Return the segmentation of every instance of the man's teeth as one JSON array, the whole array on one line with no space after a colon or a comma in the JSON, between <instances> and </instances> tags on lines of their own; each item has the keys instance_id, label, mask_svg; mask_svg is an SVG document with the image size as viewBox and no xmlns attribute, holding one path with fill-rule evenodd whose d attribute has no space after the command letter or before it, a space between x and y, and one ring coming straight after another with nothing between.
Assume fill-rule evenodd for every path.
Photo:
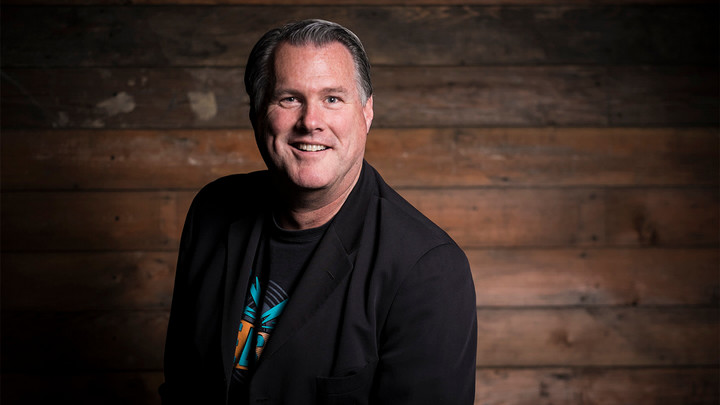
<instances>
[{"instance_id":1,"label":"man's teeth","mask_svg":"<svg viewBox=\"0 0 720 405\"><path fill-rule=\"evenodd\" d=\"M327 149L327 147L322 145L302 144L296 144L297 148L303 151L308 151L312 152L321 151Z\"/></svg>"}]
</instances>

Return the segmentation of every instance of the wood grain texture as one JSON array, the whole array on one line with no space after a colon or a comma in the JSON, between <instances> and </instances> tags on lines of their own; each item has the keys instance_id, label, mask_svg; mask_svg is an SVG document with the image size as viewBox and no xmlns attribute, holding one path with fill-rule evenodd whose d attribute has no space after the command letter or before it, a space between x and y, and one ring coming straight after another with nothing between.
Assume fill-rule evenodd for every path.
<instances>
[{"instance_id":1,"label":"wood grain texture","mask_svg":"<svg viewBox=\"0 0 720 405\"><path fill-rule=\"evenodd\" d=\"M366 157L394 187L545 186L685 186L690 185L717 186L719 176L718 137L716 128L529 128L381 129L371 131L367 145ZM0 140L1 187L5 190L127 190L180 189L196 190L220 176L265 169L251 130L5 130Z\"/></svg>"},{"instance_id":2,"label":"wood grain texture","mask_svg":"<svg viewBox=\"0 0 720 405\"><path fill-rule=\"evenodd\" d=\"M475 403L485 405L576 405L581 399L585 405L609 405L624 404L647 405L659 404L670 405L715 405L718 394L717 380L720 376L718 369L711 367L691 368L542 368L526 369L508 368L478 369L477 376ZM0 379L4 388L0 394L3 403L39 403L63 400L79 405L115 404L159 405L160 401L156 388L165 380L160 371L76 373L60 375L53 374L41 390L37 389L37 374L5 373Z\"/></svg>"},{"instance_id":3,"label":"wood grain texture","mask_svg":"<svg viewBox=\"0 0 720 405\"><path fill-rule=\"evenodd\" d=\"M4 67L142 66L147 67L192 66L244 66L251 48L264 32L289 21L320 17L341 23L356 32L368 50L372 65L426 65L631 64L717 64L716 5L683 4L649 7L626 4L601 7L596 4L507 6L500 2L494 7L465 5L449 6L426 5L329 7L311 6L116 7L3 7L2 22Z\"/></svg>"},{"instance_id":4,"label":"wood grain texture","mask_svg":"<svg viewBox=\"0 0 720 405\"><path fill-rule=\"evenodd\" d=\"M558 247L563 246L658 246L712 247L718 245L718 192L713 189L612 189L544 189L464 189L402 190L402 194L422 212L444 229L463 247L514 246ZM2 216L3 225L2 244L5 251L106 250L174 250L177 246L184 217L193 195L189 192L21 192L4 194Z\"/></svg>"},{"instance_id":5,"label":"wood grain texture","mask_svg":"<svg viewBox=\"0 0 720 405\"><path fill-rule=\"evenodd\" d=\"M472 249L466 250L471 266L475 283L477 304L482 307L507 306L567 306L626 305L639 306L692 305L717 306L720 292L718 273L720 262L718 250L713 248L704 249Z\"/></svg>"},{"instance_id":6,"label":"wood grain texture","mask_svg":"<svg viewBox=\"0 0 720 405\"><path fill-rule=\"evenodd\" d=\"M638 306L717 306L719 297L717 270L720 265L717 249L532 249L515 248L511 249L467 249L476 289L477 305L481 307L556 307L581 305L589 307L615 305ZM124 252L4 253L0 259L3 280L1 297L3 310L64 311L83 311L91 303L95 310L127 310L170 309L177 252Z\"/></svg>"},{"instance_id":7,"label":"wood grain texture","mask_svg":"<svg viewBox=\"0 0 720 405\"><path fill-rule=\"evenodd\" d=\"M718 366L718 312L717 308L676 307L672 308L620 308L478 309L479 332L477 363L480 367L525 366L631 366L635 367L688 365L701 366ZM2 314L4 329L2 344L3 367L6 372L32 371L43 362L68 371L161 369L164 343L168 316L166 311L87 311L74 312L7 311Z\"/></svg>"},{"instance_id":8,"label":"wood grain texture","mask_svg":"<svg viewBox=\"0 0 720 405\"><path fill-rule=\"evenodd\" d=\"M628 404L645 405L657 404L670 405L685 405L689 404L712 405L717 402L718 392L717 380L720 376L717 368L552 368L526 369L504 369L478 369L475 403L479 405L606 405Z\"/></svg>"},{"instance_id":9,"label":"wood grain texture","mask_svg":"<svg viewBox=\"0 0 720 405\"><path fill-rule=\"evenodd\" d=\"M60 5L80 6L85 5L99 5L103 6L118 5L150 5L173 6L196 5L255 5L278 6L312 6L316 5L325 6L337 5L352 6L374 5L379 6L389 5L410 6L435 6L439 4L448 5L479 5L492 6L515 5L626 5L661 5L714 4L714 0L333 0L184 0L7 0L3 4L16 5L41 5L45 6Z\"/></svg>"},{"instance_id":10,"label":"wood grain texture","mask_svg":"<svg viewBox=\"0 0 720 405\"><path fill-rule=\"evenodd\" d=\"M710 67L628 67L620 70L594 66L538 66L458 67L378 67L373 73L375 92L375 127L408 128L436 127L541 126L631 126L676 125L714 126L718 124L717 71ZM249 127L247 98L242 83L243 71L239 68L69 68L65 69L4 69L2 77L3 92L1 96L4 128L121 128L144 129Z\"/></svg>"},{"instance_id":11,"label":"wood grain texture","mask_svg":"<svg viewBox=\"0 0 720 405\"><path fill-rule=\"evenodd\" d=\"M85 193L22 193L4 194L3 199L2 220L3 224L2 245L4 251L23 250L38 250L42 251L65 250L87 251L100 250L173 250L177 248L184 218L192 198L192 192L146 192L108 193L103 192Z\"/></svg>"},{"instance_id":12,"label":"wood grain texture","mask_svg":"<svg viewBox=\"0 0 720 405\"><path fill-rule=\"evenodd\" d=\"M478 310L478 342L477 365L482 366L607 366L696 365L718 365L718 343L720 337L717 319L719 314L717 308L692 308L688 307L658 308L602 308L529 309L498 309L482 308Z\"/></svg>"},{"instance_id":13,"label":"wood grain texture","mask_svg":"<svg viewBox=\"0 0 720 405\"><path fill-rule=\"evenodd\" d=\"M67 311L81 311L90 308L97 310L127 310L170 309L177 256L177 252L148 252L144 251L124 252L102 252L34 253L4 253L0 258L3 280L1 287L2 308L6 310Z\"/></svg>"}]
</instances>

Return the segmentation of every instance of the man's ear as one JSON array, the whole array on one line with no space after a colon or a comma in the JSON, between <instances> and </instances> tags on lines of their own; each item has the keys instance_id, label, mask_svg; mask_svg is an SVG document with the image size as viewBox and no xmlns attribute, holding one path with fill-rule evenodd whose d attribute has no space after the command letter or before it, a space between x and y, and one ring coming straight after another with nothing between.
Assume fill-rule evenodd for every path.
<instances>
[{"instance_id":1,"label":"man's ear","mask_svg":"<svg viewBox=\"0 0 720 405\"><path fill-rule=\"evenodd\" d=\"M373 96L371 95L368 99L363 107L363 113L365 118L367 131L369 132L373 119L374 115L373 104Z\"/></svg>"}]
</instances>

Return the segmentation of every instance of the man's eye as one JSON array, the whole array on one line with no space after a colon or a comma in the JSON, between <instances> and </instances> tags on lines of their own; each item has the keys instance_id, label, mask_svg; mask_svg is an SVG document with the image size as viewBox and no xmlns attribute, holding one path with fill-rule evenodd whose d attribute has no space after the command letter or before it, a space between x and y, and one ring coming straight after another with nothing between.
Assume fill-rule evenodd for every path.
<instances>
[{"instance_id":1,"label":"man's eye","mask_svg":"<svg viewBox=\"0 0 720 405\"><path fill-rule=\"evenodd\" d=\"M295 102L297 100L296 97L286 97L281 100L281 102L290 103Z\"/></svg>"},{"instance_id":2,"label":"man's eye","mask_svg":"<svg viewBox=\"0 0 720 405\"><path fill-rule=\"evenodd\" d=\"M332 96L328 96L326 100L330 103L336 103L340 101L339 98Z\"/></svg>"}]
</instances>

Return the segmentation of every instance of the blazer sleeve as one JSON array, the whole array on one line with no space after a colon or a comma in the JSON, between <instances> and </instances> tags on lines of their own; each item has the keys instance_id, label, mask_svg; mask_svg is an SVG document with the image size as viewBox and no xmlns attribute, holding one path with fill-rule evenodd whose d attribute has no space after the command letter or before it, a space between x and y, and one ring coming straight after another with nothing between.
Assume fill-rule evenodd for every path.
<instances>
[{"instance_id":1,"label":"blazer sleeve","mask_svg":"<svg viewBox=\"0 0 720 405\"><path fill-rule=\"evenodd\" d=\"M474 400L477 329L475 290L469 265L466 256L456 244L450 243L434 248L421 257L405 278L396 294L380 337L380 358L376 375L373 404L472 404Z\"/></svg>"},{"instance_id":2,"label":"blazer sleeve","mask_svg":"<svg viewBox=\"0 0 720 405\"><path fill-rule=\"evenodd\" d=\"M198 345L199 313L209 312L203 301L199 301L198 280L200 276L197 261L202 260L196 252L207 247L198 248L199 241L212 238L207 235L202 235L197 224L203 221L198 219L200 210L198 201L201 197L196 197L191 206L186 218L181 238L170 314L164 352L164 370L165 382L158 388L163 405L194 403L215 404L224 402L225 385L222 377L213 372L209 372L207 353L200 350L209 343Z\"/></svg>"}]
</instances>

